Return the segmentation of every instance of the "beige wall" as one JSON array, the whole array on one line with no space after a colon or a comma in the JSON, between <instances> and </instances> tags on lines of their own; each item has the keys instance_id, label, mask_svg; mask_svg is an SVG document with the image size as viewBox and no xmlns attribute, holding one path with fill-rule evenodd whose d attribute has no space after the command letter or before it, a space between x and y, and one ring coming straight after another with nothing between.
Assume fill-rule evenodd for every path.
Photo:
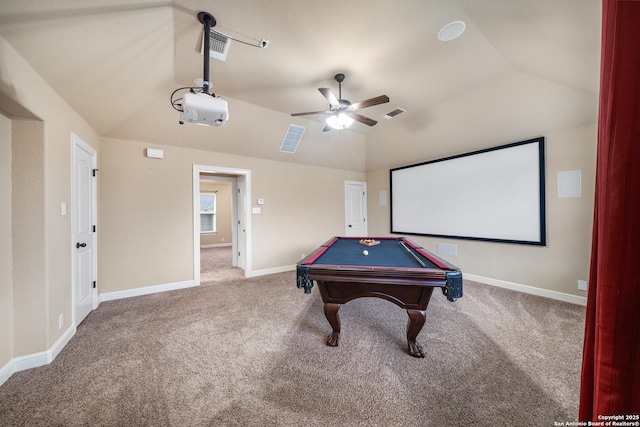
<instances>
[{"instance_id":1,"label":"beige wall","mask_svg":"<svg viewBox=\"0 0 640 427\"><path fill-rule=\"evenodd\" d=\"M251 271L257 271L294 265L300 258L302 253L308 253L333 235L344 234L344 180L364 181L365 173L293 164L170 146L152 145L164 149L164 159L156 160L143 157L144 150L149 144L143 142L104 138L101 151L100 192L101 196L100 211L101 221L99 279L99 289L101 293L193 280L193 164L251 170L251 194L250 207L256 206L257 198L263 198L262 213L251 216Z\"/></svg>"},{"instance_id":2,"label":"beige wall","mask_svg":"<svg viewBox=\"0 0 640 427\"><path fill-rule=\"evenodd\" d=\"M45 242L45 216L44 148L44 124L39 121L14 119L13 124L12 179L13 184L12 201L12 219L14 302L14 316L15 350L17 354L28 354L40 351L47 346L47 307Z\"/></svg>"},{"instance_id":3,"label":"beige wall","mask_svg":"<svg viewBox=\"0 0 640 427\"><path fill-rule=\"evenodd\" d=\"M49 350L71 325L72 313L71 282L71 215L61 215L61 203L66 203L71 213L71 131L98 150L99 248L99 292L108 292L192 280L194 256L192 198L193 163L250 170L252 189L250 207L256 206L257 197L265 199L261 214L251 216L251 270L258 272L292 265L331 236L344 234L344 180L367 181L369 193L369 231L372 236L389 233L388 207L377 206L378 190L388 189L388 169L363 172L365 141L358 136L343 141L349 134L338 133L328 144L301 144L306 164L289 163L285 154L272 161L248 157L252 146L265 143L263 126L254 132L236 131L232 122L218 129L194 128L203 150L117 139L100 139L93 129L0 36L0 111L13 119L11 149L4 140L0 148L0 200L4 202L0 215L0 253L11 252L0 264L0 321L0 368L11 358ZM580 295L576 288L577 279L587 279L595 162L595 125L547 132L547 199L548 247L533 247L453 240L458 246L459 257L449 258L467 273ZM377 139L398 139L395 151L415 157L417 142L410 137L418 124L405 122L405 134L393 129L367 138L366 151L383 157L388 153L375 151ZM583 173L583 197L579 199L556 199L555 178L558 171L580 169ZM279 138L267 140L276 150L289 116L242 104L241 111L269 114L267 124ZM241 147L248 152L232 155L209 151L211 131L226 135L225 143ZM149 134L139 138L156 142L184 136L185 128L177 126L173 133L154 138L156 114L133 118L129 121L149 120ZM165 160L145 159L143 149L149 146L165 148ZM308 166L312 158L335 159L333 168ZM519 120L506 120L516 129L507 135L525 132ZM422 244L434 251L437 239L419 238ZM496 137L488 129L477 141L481 142ZM58 329L58 317L64 315L64 326ZM334 154L344 146L345 155ZM9 223L8 214L18 221Z\"/></svg>"},{"instance_id":4,"label":"beige wall","mask_svg":"<svg viewBox=\"0 0 640 427\"><path fill-rule=\"evenodd\" d=\"M13 356L13 282L12 269L13 263L11 234L12 230L11 208L12 170L11 166L12 156L12 143L11 120L0 113L0 367L4 366Z\"/></svg>"},{"instance_id":5,"label":"beige wall","mask_svg":"<svg viewBox=\"0 0 640 427\"><path fill-rule=\"evenodd\" d=\"M205 233L200 235L200 246L215 245L231 245L232 241L232 182L215 182L202 180L200 183L200 193L212 192L216 193L216 233Z\"/></svg>"},{"instance_id":6,"label":"beige wall","mask_svg":"<svg viewBox=\"0 0 640 427\"><path fill-rule=\"evenodd\" d=\"M99 151L99 137L82 118L51 89L48 85L4 39L0 38L0 111L13 119L12 155L12 215L14 219L11 244L14 270L12 296L13 300L13 329L8 335L4 329L0 336L0 348L13 348L13 357L49 350L71 325L71 238L70 215L61 216L61 203L71 204L71 131L76 133ZM58 329L58 318L61 313L65 317L63 327Z\"/></svg>"},{"instance_id":7,"label":"beige wall","mask_svg":"<svg viewBox=\"0 0 640 427\"><path fill-rule=\"evenodd\" d=\"M546 133L546 170L547 246L543 247L486 242L410 236L430 251L436 252L438 242L457 244L458 257L442 256L461 268L464 273L586 297L585 292L577 290L577 280L588 280L594 193L597 132L596 125L580 127ZM389 169L368 172L367 177L369 196L368 200L369 228L370 235L388 235L390 229L389 206L380 206L378 202L379 191L389 191ZM582 198L557 198L557 173L570 170L582 170ZM431 159L416 159L417 162Z\"/></svg>"}]
</instances>

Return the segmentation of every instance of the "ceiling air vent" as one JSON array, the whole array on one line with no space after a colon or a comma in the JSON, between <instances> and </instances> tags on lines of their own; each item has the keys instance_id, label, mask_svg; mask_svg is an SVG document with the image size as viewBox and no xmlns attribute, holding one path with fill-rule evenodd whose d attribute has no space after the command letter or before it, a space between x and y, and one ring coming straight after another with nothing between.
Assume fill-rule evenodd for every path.
<instances>
[{"instance_id":1,"label":"ceiling air vent","mask_svg":"<svg viewBox=\"0 0 640 427\"><path fill-rule=\"evenodd\" d=\"M232 39L228 36L212 29L210 31L210 46L209 57L220 60L225 62L230 44ZM203 39L201 50L201 55L204 50L204 37Z\"/></svg>"},{"instance_id":2,"label":"ceiling air vent","mask_svg":"<svg viewBox=\"0 0 640 427\"><path fill-rule=\"evenodd\" d=\"M295 153L298 145L306 129L305 127L290 124L283 140L280 148L280 152L291 153Z\"/></svg>"},{"instance_id":3,"label":"ceiling air vent","mask_svg":"<svg viewBox=\"0 0 640 427\"><path fill-rule=\"evenodd\" d=\"M382 116L382 117L386 119L390 119L395 117L400 114L405 112L407 110L405 110L401 108L398 108L394 110Z\"/></svg>"}]
</instances>

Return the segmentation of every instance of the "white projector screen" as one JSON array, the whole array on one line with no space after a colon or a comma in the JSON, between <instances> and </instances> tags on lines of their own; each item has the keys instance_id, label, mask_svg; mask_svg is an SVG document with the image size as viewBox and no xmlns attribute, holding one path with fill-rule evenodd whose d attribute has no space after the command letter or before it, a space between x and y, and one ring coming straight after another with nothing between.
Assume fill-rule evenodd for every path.
<instances>
[{"instance_id":1,"label":"white projector screen","mask_svg":"<svg viewBox=\"0 0 640 427\"><path fill-rule=\"evenodd\" d=\"M545 210L544 137L397 168L390 169L391 233L408 234L537 245L546 245Z\"/></svg>"}]
</instances>

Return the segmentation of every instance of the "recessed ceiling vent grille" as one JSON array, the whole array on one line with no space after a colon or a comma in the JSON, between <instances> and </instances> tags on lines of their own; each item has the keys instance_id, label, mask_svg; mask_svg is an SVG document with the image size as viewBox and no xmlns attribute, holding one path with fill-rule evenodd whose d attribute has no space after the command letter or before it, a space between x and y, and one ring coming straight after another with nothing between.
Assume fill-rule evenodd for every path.
<instances>
[{"instance_id":1,"label":"recessed ceiling vent grille","mask_svg":"<svg viewBox=\"0 0 640 427\"><path fill-rule=\"evenodd\" d=\"M291 153L295 153L301 139L306 129L305 127L290 124L283 140L280 148L280 152Z\"/></svg>"},{"instance_id":2,"label":"recessed ceiling vent grille","mask_svg":"<svg viewBox=\"0 0 640 427\"><path fill-rule=\"evenodd\" d=\"M209 56L212 58L217 59L222 61L226 61L226 59L230 44L232 39L228 36L212 29L210 31L210 47ZM201 50L201 55L204 50L204 37L203 39Z\"/></svg>"},{"instance_id":3,"label":"recessed ceiling vent grille","mask_svg":"<svg viewBox=\"0 0 640 427\"><path fill-rule=\"evenodd\" d=\"M395 117L400 114L405 112L407 110L405 110L401 108L398 108L394 110L382 116L382 117L386 119L390 119Z\"/></svg>"}]
</instances>

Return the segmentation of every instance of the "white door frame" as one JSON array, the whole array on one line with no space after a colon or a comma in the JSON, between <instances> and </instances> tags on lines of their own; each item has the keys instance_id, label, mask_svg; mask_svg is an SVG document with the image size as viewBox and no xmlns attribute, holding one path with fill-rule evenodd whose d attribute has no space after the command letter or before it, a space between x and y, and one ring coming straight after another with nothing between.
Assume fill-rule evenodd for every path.
<instances>
[{"instance_id":1,"label":"white door frame","mask_svg":"<svg viewBox=\"0 0 640 427\"><path fill-rule=\"evenodd\" d=\"M246 180L246 199L251 200L251 170L193 164L193 219L194 265L193 280L195 285L200 285L200 231L198 226L199 222L200 173L215 173L219 174L245 176ZM245 246L246 250L245 259L245 277L251 277L252 273L251 266L251 215L249 215L250 209L245 209L246 239ZM234 182L232 194L232 213L234 225L232 228L232 250L236 256L233 259L237 259L238 236L235 230L238 221L237 212L237 186Z\"/></svg>"},{"instance_id":2,"label":"white door frame","mask_svg":"<svg viewBox=\"0 0 640 427\"><path fill-rule=\"evenodd\" d=\"M247 196L247 183L246 176L238 176L236 180L236 191L235 189L233 204L237 214L234 218L234 230L237 237L237 244L235 248L234 258L237 266L245 270L247 265L246 258L248 252L246 247L247 237L247 230L246 219L248 215L249 204L249 200Z\"/></svg>"},{"instance_id":3,"label":"white door frame","mask_svg":"<svg viewBox=\"0 0 640 427\"><path fill-rule=\"evenodd\" d=\"M77 196L76 192L77 184L76 161L76 157L75 153L76 147L85 151L91 155L92 159L92 170L97 171L97 154L96 150L79 137L76 133L71 133L71 169L72 167L71 191L72 203L77 203ZM72 322L73 326L77 327L79 323L76 318L77 290L80 285L77 281L77 270L78 266L76 260L77 250L74 243L78 241L76 233L76 221L75 206L70 206L71 222L71 241L72 285ZM92 281L96 283L97 279L98 258L97 231L91 233L92 245ZM97 181L94 177L92 181L92 223L97 226ZM92 310L96 310L98 303L97 292L97 288L93 287L91 288Z\"/></svg>"}]
</instances>

